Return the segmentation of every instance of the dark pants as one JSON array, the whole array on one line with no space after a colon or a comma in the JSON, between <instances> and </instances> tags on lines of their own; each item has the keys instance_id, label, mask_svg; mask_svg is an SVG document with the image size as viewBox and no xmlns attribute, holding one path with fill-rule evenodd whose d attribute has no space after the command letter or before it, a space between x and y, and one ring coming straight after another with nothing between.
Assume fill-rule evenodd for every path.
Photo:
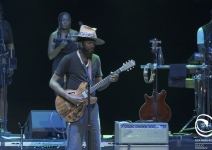
<instances>
[{"instance_id":1,"label":"dark pants","mask_svg":"<svg viewBox=\"0 0 212 150\"><path fill-rule=\"evenodd\" d=\"M86 142L86 146L88 145L87 142L87 136L88 138L87 132L88 114L88 109L86 109L84 114L82 118L78 121L73 123L72 122L69 129L67 126L67 135L68 139L67 144L67 150L82 150L83 137L84 138L85 136ZM101 144L100 124L99 113L98 104L96 103L94 107L94 108L89 109L91 110L90 120L91 126L91 136L90 134L91 142L91 150L101 150L100 144Z\"/></svg>"}]
</instances>

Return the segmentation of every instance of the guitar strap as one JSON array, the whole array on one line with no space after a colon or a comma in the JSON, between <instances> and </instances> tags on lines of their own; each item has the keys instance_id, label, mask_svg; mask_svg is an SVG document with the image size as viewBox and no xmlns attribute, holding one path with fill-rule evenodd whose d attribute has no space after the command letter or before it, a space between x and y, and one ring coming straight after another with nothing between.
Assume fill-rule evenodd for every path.
<instances>
[{"instance_id":1,"label":"guitar strap","mask_svg":"<svg viewBox=\"0 0 212 150\"><path fill-rule=\"evenodd\" d=\"M81 62L88 77L90 84L91 87L92 85L92 64L90 59L88 59L88 62L86 66L84 62L85 61L83 61L80 53L79 52L78 50L77 53L77 54Z\"/></svg>"}]
</instances>

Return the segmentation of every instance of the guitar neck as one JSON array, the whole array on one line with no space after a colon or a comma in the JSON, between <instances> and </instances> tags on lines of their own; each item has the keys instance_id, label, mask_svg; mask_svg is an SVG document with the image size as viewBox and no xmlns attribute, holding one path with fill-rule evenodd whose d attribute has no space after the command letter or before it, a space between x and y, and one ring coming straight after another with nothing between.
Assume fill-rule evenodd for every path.
<instances>
[{"instance_id":1,"label":"guitar neck","mask_svg":"<svg viewBox=\"0 0 212 150\"><path fill-rule=\"evenodd\" d=\"M111 75L109 75L102 80L93 86L91 87L90 91L91 93L98 89L99 88L107 84L109 81ZM121 71L120 67L119 69L114 72L115 74L119 74Z\"/></svg>"}]
</instances>

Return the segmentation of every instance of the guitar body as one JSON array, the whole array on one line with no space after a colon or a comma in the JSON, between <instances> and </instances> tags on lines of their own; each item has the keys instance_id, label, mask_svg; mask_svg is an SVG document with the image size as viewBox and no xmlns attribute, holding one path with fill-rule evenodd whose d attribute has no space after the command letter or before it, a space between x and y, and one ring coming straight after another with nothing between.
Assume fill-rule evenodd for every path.
<instances>
[{"instance_id":1,"label":"guitar body","mask_svg":"<svg viewBox=\"0 0 212 150\"><path fill-rule=\"evenodd\" d=\"M139 111L139 116L141 120L151 120L159 122L168 122L170 120L171 116L171 111L169 107L165 102L166 95L166 91L164 90L163 90L159 93L158 94L158 98L156 103L154 102L154 98L153 96L149 96L146 94L145 93L145 98L146 102L142 105ZM155 103L157 106L157 119L154 115L154 107Z\"/></svg>"},{"instance_id":2,"label":"guitar body","mask_svg":"<svg viewBox=\"0 0 212 150\"><path fill-rule=\"evenodd\" d=\"M60 116L68 122L72 123L78 121L84 114L85 109L88 103L88 99L85 99L85 101L79 105L77 105L73 104L62 97L61 96L57 96L55 102L55 106L57 111ZM73 94L79 96L81 96L82 92L84 92L86 89L87 84L86 82L82 82L79 86L77 90L67 90L65 91L69 94ZM90 104L92 104L96 103L97 99L97 97L90 97Z\"/></svg>"}]
</instances>

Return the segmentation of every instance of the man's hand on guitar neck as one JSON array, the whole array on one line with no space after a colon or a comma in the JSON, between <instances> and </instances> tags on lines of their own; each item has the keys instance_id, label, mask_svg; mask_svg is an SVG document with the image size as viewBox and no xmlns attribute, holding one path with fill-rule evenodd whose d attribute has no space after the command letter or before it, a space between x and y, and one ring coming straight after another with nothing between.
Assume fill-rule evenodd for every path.
<instances>
[{"instance_id":1,"label":"man's hand on guitar neck","mask_svg":"<svg viewBox=\"0 0 212 150\"><path fill-rule=\"evenodd\" d=\"M114 74L116 73L111 72L110 79L109 78L110 83L115 82L117 82L119 77L119 74Z\"/></svg>"},{"instance_id":2,"label":"man's hand on guitar neck","mask_svg":"<svg viewBox=\"0 0 212 150\"><path fill-rule=\"evenodd\" d=\"M97 90L100 91L101 91L107 88L110 84L110 83L117 82L119 77L119 74L118 74L111 72L111 74L110 74L108 82ZM99 79L99 83L102 79L102 77L100 81ZM97 83L98 83L98 82L97 81Z\"/></svg>"}]
</instances>

